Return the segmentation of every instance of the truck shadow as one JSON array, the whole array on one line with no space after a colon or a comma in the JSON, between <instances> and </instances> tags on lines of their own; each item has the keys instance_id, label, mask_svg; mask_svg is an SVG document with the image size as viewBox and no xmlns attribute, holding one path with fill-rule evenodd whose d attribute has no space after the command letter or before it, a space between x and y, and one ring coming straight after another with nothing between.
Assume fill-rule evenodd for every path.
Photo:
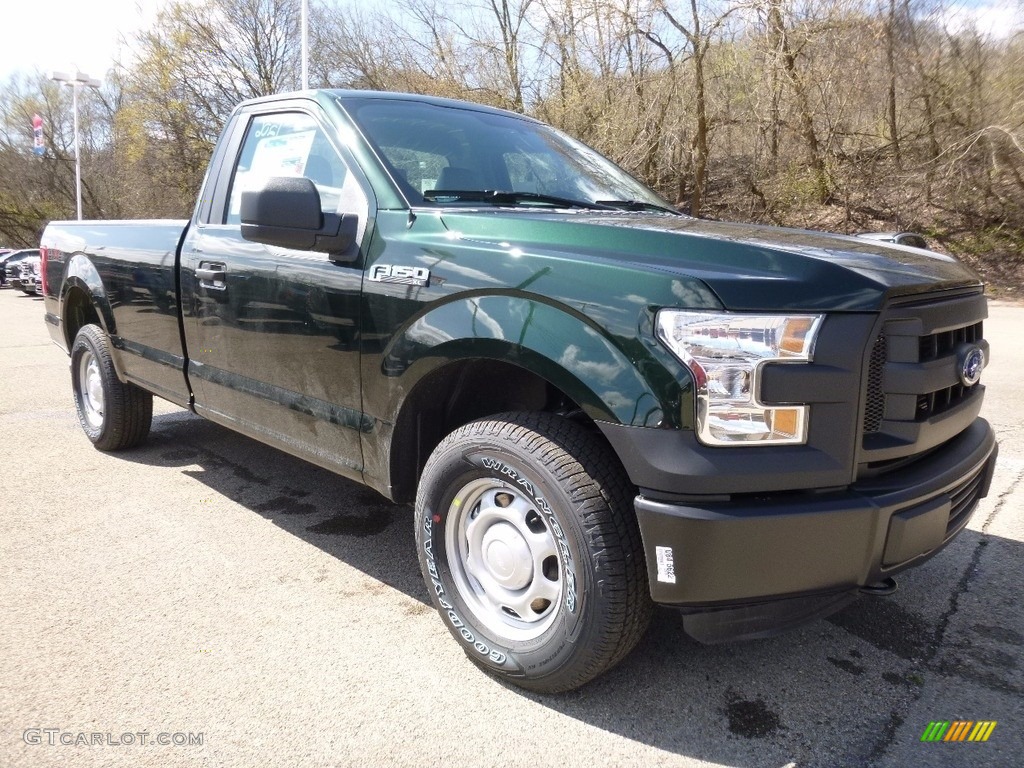
<instances>
[{"instance_id":1,"label":"truck shadow","mask_svg":"<svg viewBox=\"0 0 1024 768\"><path fill-rule=\"evenodd\" d=\"M128 460L156 466L180 467L185 475L194 478L216 492L256 512L284 530L422 603L425 611L431 609L416 559L411 506L397 505L364 486L183 411L155 416L150 438L143 447L117 455Z\"/></svg>"},{"instance_id":2,"label":"truck shadow","mask_svg":"<svg viewBox=\"0 0 1024 768\"><path fill-rule=\"evenodd\" d=\"M507 685L511 692L586 724L679 755L731 765L870 765L909 739L916 741L927 722L904 722L908 708L922 696L926 680L954 678L991 694L997 701L1014 702L1024 697L1024 675L1018 663L1024 649L1024 621L1019 611L988 614L977 605L979 586L969 589L980 560L998 557L1010 572L1024 559L1021 542L966 531L939 557L901 577L901 590L890 598L863 598L833 617L771 639L706 647L686 637L677 611L659 607L650 630L634 652L614 670L577 691L556 696L532 694ZM218 493L254 511L286 531L417 601L416 612L432 612L417 563L410 506L397 506L367 488L184 412L156 416L150 441L140 449L118 455L126 460L176 468ZM962 712L935 712L934 717L1010 718L1007 712ZM450 641L439 625L438 642ZM478 674L467 661L466 674Z\"/></svg>"}]
</instances>

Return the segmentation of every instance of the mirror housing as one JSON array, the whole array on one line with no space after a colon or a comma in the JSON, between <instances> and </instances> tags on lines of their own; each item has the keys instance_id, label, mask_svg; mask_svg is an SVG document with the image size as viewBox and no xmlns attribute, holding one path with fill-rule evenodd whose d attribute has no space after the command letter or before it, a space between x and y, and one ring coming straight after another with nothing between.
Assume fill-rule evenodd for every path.
<instances>
[{"instance_id":1,"label":"mirror housing","mask_svg":"<svg viewBox=\"0 0 1024 768\"><path fill-rule=\"evenodd\" d=\"M357 253L354 247L358 230L358 217L353 214L322 213L320 196L314 183L306 177L273 177L268 179L264 187L254 191L244 191L241 196L241 234L245 240L291 249L329 253L331 260L349 262L355 260Z\"/></svg>"}]
</instances>

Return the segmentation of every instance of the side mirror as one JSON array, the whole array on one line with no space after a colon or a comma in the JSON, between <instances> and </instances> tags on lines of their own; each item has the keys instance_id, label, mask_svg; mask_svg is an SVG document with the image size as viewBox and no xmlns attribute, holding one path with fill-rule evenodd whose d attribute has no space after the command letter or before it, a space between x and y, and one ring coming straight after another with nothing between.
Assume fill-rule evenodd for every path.
<instances>
[{"instance_id":1,"label":"side mirror","mask_svg":"<svg viewBox=\"0 0 1024 768\"><path fill-rule=\"evenodd\" d=\"M255 191L244 191L241 196L241 233L245 240L299 250L308 250L327 253L335 261L353 261L356 257L352 247L355 243L358 229L358 216L351 214L326 214L322 212L320 196L313 182L306 177L271 177L263 188Z\"/></svg>"},{"instance_id":2,"label":"side mirror","mask_svg":"<svg viewBox=\"0 0 1024 768\"><path fill-rule=\"evenodd\" d=\"M924 237L913 233L906 233L898 236L894 241L900 244L920 248L927 249L928 245Z\"/></svg>"}]
</instances>

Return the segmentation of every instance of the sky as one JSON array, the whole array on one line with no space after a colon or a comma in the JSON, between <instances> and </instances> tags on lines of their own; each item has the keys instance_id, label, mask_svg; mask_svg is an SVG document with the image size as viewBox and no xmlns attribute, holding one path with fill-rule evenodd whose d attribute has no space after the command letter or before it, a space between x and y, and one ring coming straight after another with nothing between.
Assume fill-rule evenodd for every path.
<instances>
[{"instance_id":1,"label":"sky","mask_svg":"<svg viewBox=\"0 0 1024 768\"><path fill-rule=\"evenodd\" d=\"M164 0L21 0L6 0L0 19L0 81L18 69L29 74L37 68L44 72L54 70L67 72L76 69L101 80L119 55L119 35L127 35L151 23Z\"/></svg>"},{"instance_id":2,"label":"sky","mask_svg":"<svg viewBox=\"0 0 1024 768\"><path fill-rule=\"evenodd\" d=\"M36 69L46 72L52 70L69 71L75 68L101 80L120 53L125 54L118 40L152 24L164 0L15 0L6 0L0 19L0 81L18 69L29 74ZM981 30L998 37L1008 36L1015 29L1024 29L1024 4L1018 0L948 0L955 8L947 23L954 31L968 19L976 20Z\"/></svg>"},{"instance_id":3,"label":"sky","mask_svg":"<svg viewBox=\"0 0 1024 768\"><path fill-rule=\"evenodd\" d=\"M952 7L947 20L947 28L954 32L974 22L980 31L998 39L1008 37L1016 31L1024 29L1024 3L1007 0L988 2L984 0L957 0L950 3Z\"/></svg>"}]
</instances>

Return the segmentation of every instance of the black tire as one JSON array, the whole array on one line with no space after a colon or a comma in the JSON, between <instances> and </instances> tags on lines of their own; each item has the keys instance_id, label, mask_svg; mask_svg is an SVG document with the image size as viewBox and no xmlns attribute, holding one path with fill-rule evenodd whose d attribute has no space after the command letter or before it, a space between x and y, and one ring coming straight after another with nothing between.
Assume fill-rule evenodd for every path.
<instances>
[{"instance_id":1,"label":"black tire","mask_svg":"<svg viewBox=\"0 0 1024 768\"><path fill-rule=\"evenodd\" d=\"M132 384L123 383L118 379L109 350L107 335L96 325L88 324L79 329L71 350L72 383L78 416L84 431L96 448L105 451L116 451L136 446L145 440L151 427L153 402L151 394Z\"/></svg>"},{"instance_id":2,"label":"black tire","mask_svg":"<svg viewBox=\"0 0 1024 768\"><path fill-rule=\"evenodd\" d=\"M621 661L643 636L652 611L641 539L632 504L634 492L619 462L601 441L573 422L548 413L510 413L467 424L445 438L428 459L421 478L416 503L416 539L421 568L432 600L446 625L474 663L520 687L549 694L578 688Z\"/></svg>"}]
</instances>

